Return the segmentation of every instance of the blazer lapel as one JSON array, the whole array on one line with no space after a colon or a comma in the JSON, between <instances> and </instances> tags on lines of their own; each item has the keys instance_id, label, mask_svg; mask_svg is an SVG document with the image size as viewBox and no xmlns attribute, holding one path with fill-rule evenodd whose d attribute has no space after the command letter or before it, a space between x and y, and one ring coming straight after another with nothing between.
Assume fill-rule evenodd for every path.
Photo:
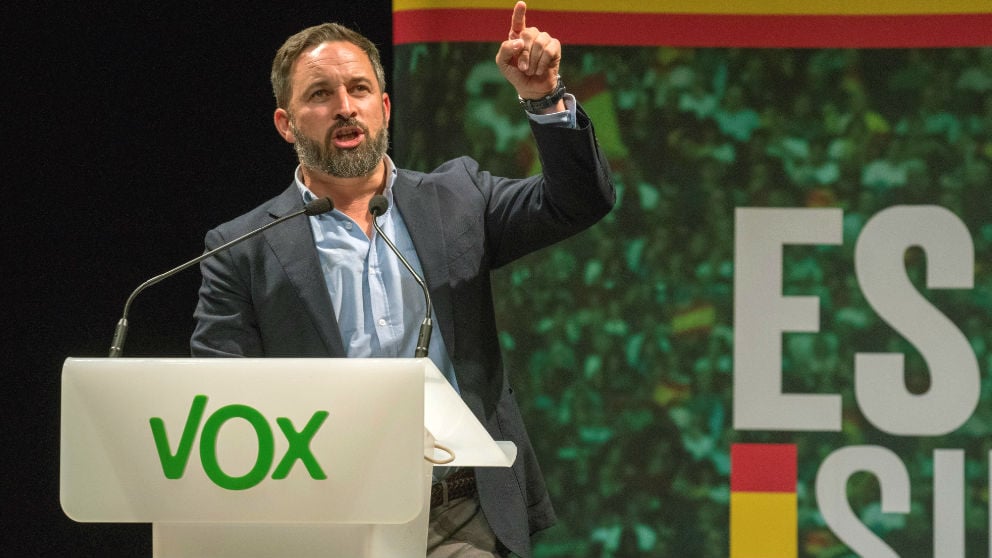
<instances>
[{"instance_id":1,"label":"blazer lapel","mask_svg":"<svg viewBox=\"0 0 992 558\"><path fill-rule=\"evenodd\" d=\"M452 297L449 282L445 243L442 228L439 224L444 222L437 197L431 190L422 187L421 181L404 170L399 170L393 189L395 204L401 214L409 232L421 264L431 297L434 314L434 322L439 326L449 352L452 353L457 345L455 337ZM453 361L455 355L449 354Z\"/></svg>"},{"instance_id":2,"label":"blazer lapel","mask_svg":"<svg viewBox=\"0 0 992 558\"><path fill-rule=\"evenodd\" d=\"M270 229L263 234L275 257L282 266L289 280L293 284L308 315L322 339L330 357L346 357L340 332L323 276L310 225L309 217L299 216ZM294 184L275 200L269 209L270 217L277 218L303 208L302 196Z\"/></svg>"}]
</instances>

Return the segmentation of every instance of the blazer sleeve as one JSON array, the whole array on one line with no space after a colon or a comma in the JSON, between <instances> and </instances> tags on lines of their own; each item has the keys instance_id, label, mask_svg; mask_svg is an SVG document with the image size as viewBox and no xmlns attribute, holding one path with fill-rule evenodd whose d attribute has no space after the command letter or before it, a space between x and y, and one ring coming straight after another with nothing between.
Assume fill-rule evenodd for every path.
<instances>
[{"instance_id":1,"label":"blazer sleeve","mask_svg":"<svg viewBox=\"0 0 992 558\"><path fill-rule=\"evenodd\" d=\"M617 199L609 164L596 139L592 123L584 111L579 106L576 129L531 123L542 166L542 173L524 180L517 180L493 177L483 171L478 174L476 184L488 199L485 217L486 234L493 267L498 267L529 253L560 241L593 225L611 211Z\"/></svg>"},{"instance_id":2,"label":"blazer sleeve","mask_svg":"<svg viewBox=\"0 0 992 558\"><path fill-rule=\"evenodd\" d=\"M231 251L224 251L201 262L200 266L202 277L198 303L194 315L196 323L190 346L192 357L233 357L237 356L256 357L263 356L263 347L255 309L250 296L250 288L237 268ZM205 246L208 251L228 241L218 229L213 229L205 235Z\"/></svg>"}]
</instances>

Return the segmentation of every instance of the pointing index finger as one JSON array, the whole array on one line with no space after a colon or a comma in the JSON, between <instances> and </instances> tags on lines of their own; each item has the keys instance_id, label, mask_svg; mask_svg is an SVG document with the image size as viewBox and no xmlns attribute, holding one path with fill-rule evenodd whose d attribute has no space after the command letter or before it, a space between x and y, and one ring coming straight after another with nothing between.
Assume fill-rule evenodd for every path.
<instances>
[{"instance_id":1,"label":"pointing index finger","mask_svg":"<svg viewBox=\"0 0 992 558\"><path fill-rule=\"evenodd\" d=\"M519 38L526 27L525 23L526 3L522 1L518 1L515 5L511 21L511 26L509 34L509 39L515 39Z\"/></svg>"}]
</instances>

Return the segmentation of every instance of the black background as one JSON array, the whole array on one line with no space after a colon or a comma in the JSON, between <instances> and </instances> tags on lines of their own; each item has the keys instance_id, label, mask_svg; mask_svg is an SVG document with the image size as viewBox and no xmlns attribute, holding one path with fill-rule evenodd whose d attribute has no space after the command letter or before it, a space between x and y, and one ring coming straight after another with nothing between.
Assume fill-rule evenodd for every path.
<instances>
[{"instance_id":1,"label":"black background","mask_svg":"<svg viewBox=\"0 0 992 558\"><path fill-rule=\"evenodd\" d=\"M148 525L76 524L62 513L58 498L59 391L61 366L66 357L104 357L127 295L144 280L200 254L204 232L282 191L289 182L296 161L291 148L276 133L272 123L274 104L268 79L272 56L285 38L304 27L335 20L363 32L381 47L388 77L392 68L391 3L387 0L240 3L110 2L39 3L14 1L0 9L3 86L2 185L7 203L3 221L6 366L2 369L3 503L0 554L5 557L139 557L152 555ZM145 291L132 306L125 356L186 356L200 273L194 268Z\"/></svg>"}]
</instances>

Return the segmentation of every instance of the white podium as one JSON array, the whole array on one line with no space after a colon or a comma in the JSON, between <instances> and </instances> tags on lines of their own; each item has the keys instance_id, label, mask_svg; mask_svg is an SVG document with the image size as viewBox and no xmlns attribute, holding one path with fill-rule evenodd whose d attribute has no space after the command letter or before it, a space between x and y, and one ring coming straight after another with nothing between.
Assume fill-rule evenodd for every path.
<instances>
[{"instance_id":1,"label":"white podium","mask_svg":"<svg viewBox=\"0 0 992 558\"><path fill-rule=\"evenodd\" d=\"M429 359L67 359L63 367L62 391L60 492L63 511L79 522L152 522L154 558L311 558L336 556L352 558L422 558L425 554L432 466L452 458L448 466L511 466L517 454L513 443L494 441Z\"/></svg>"}]
</instances>

